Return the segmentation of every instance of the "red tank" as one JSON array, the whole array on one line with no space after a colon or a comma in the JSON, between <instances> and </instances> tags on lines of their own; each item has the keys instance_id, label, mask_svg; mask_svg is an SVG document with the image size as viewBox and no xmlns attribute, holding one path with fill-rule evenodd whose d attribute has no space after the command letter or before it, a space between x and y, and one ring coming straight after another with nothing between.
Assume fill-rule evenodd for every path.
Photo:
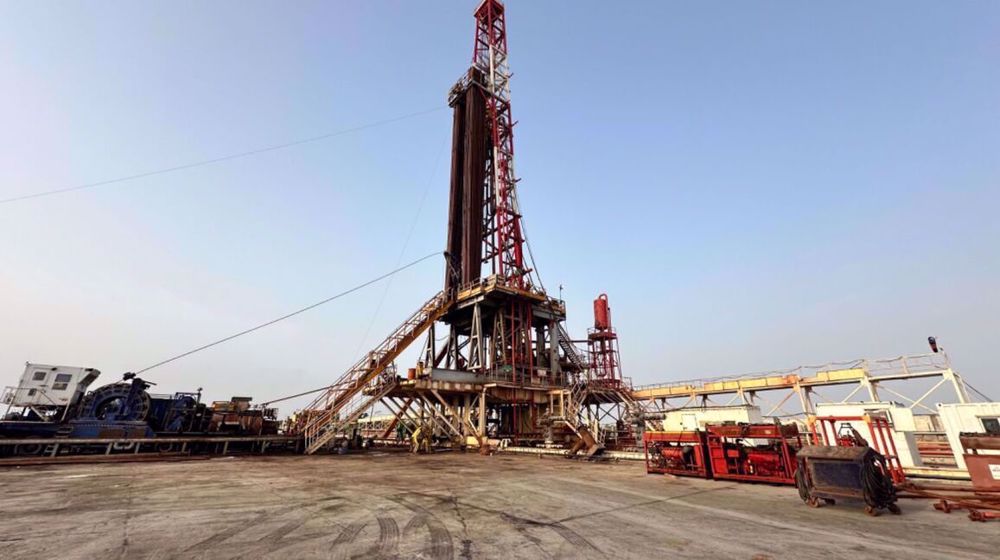
<instances>
[{"instance_id":1,"label":"red tank","mask_svg":"<svg viewBox=\"0 0 1000 560\"><path fill-rule=\"evenodd\" d=\"M608 330L611 328L610 317L610 311L608 302L608 298L606 294L601 294L598 298L594 300L594 325L597 330Z\"/></svg>"},{"instance_id":2,"label":"red tank","mask_svg":"<svg viewBox=\"0 0 1000 560\"><path fill-rule=\"evenodd\" d=\"M672 446L668 445L660 448L660 454L665 460L668 467L675 468L682 468L685 464L685 454L690 455L691 451L693 448L685 446Z\"/></svg>"}]
</instances>

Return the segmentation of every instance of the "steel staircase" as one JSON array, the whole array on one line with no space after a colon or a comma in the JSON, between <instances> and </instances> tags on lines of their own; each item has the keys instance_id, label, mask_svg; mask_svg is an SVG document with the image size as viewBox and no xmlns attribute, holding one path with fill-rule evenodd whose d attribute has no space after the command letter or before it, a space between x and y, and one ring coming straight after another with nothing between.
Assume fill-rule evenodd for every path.
<instances>
[{"instance_id":1,"label":"steel staircase","mask_svg":"<svg viewBox=\"0 0 1000 560\"><path fill-rule=\"evenodd\" d=\"M566 357L580 372L588 370L589 365L588 360L573 343L571 338L566 330L564 325L560 322L558 326L558 342Z\"/></svg>"},{"instance_id":2,"label":"steel staircase","mask_svg":"<svg viewBox=\"0 0 1000 560\"><path fill-rule=\"evenodd\" d=\"M581 417L582 409L582 403L586 397L587 389L586 383L578 382L571 385L568 390L563 392L562 411L562 415L552 419L563 423L568 427L578 436L580 436L580 427L584 421Z\"/></svg>"},{"instance_id":3,"label":"steel staircase","mask_svg":"<svg viewBox=\"0 0 1000 560\"><path fill-rule=\"evenodd\" d=\"M566 454L571 457L582 451L586 457L592 457L601 453L605 448L603 444L603 434L596 422L591 426L586 424L585 420L582 416L584 402L588 395L589 387L587 383L581 381L571 385L568 392L564 393L563 417L559 418L564 423L580 438Z\"/></svg>"},{"instance_id":4,"label":"steel staircase","mask_svg":"<svg viewBox=\"0 0 1000 560\"><path fill-rule=\"evenodd\" d=\"M311 454L322 448L343 432L347 425L357 420L363 412L395 388L396 383L385 383L369 395L363 394L363 389L374 380L413 342L449 309L451 301L443 290L430 299L396 329L373 350L355 364L310 405L306 409L323 411L314 416L304 428L305 453Z\"/></svg>"}]
</instances>

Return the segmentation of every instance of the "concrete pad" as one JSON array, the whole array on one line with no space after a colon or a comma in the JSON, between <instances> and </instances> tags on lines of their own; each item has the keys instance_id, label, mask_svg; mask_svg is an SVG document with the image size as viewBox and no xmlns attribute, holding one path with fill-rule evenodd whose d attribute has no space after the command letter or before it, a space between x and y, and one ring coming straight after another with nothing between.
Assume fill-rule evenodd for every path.
<instances>
[{"instance_id":1,"label":"concrete pad","mask_svg":"<svg viewBox=\"0 0 1000 560\"><path fill-rule=\"evenodd\" d=\"M1000 522L974 524L961 512L946 514L934 511L928 501L902 501L903 516L867 517L858 504L843 503L818 509L807 508L791 488L646 475L641 463L594 464L549 457L444 453L421 457L392 452L364 455L223 458L185 462L46 466L0 470L0 558L120 558L153 559L186 558L236 559L387 558L463 559L478 558L600 558L853 559L867 557L921 559L995 558L1000 541Z\"/></svg>"}]
</instances>

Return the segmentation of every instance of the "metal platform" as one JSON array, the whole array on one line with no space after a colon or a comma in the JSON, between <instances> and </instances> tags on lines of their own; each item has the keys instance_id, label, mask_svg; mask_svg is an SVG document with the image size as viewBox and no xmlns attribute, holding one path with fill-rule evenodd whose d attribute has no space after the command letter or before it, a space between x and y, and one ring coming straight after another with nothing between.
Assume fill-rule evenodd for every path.
<instances>
[{"instance_id":1,"label":"metal platform","mask_svg":"<svg viewBox=\"0 0 1000 560\"><path fill-rule=\"evenodd\" d=\"M115 458L142 456L151 458L184 455L226 455L232 453L264 453L278 449L294 451L301 447L301 437L278 435L256 436L193 436L113 439L109 438L36 438L0 439L0 465L18 465L29 459L34 464L67 462L70 457L77 458L74 462L80 462L87 458L105 461Z\"/></svg>"}]
</instances>

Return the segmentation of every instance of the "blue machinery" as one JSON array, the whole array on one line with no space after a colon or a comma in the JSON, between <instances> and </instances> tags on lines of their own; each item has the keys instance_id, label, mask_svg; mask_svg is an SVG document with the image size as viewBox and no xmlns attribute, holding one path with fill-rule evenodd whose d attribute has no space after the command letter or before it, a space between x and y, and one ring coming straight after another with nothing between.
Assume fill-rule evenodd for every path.
<instances>
[{"instance_id":1,"label":"blue machinery","mask_svg":"<svg viewBox=\"0 0 1000 560\"><path fill-rule=\"evenodd\" d=\"M216 401L211 406L201 403L201 393L180 392L169 395L151 395L147 390L154 384L127 372L122 381L102 386L84 395L82 391L62 406L23 406L20 411L8 412L0 423L0 457L65 459L69 456L102 454L111 459L125 453L132 455L153 453L159 456L166 454L176 455L226 453L233 451L263 452L271 448L295 448L299 438L277 435L279 424L275 417L277 410L250 406L250 397L234 397L229 401Z\"/></svg>"}]
</instances>

